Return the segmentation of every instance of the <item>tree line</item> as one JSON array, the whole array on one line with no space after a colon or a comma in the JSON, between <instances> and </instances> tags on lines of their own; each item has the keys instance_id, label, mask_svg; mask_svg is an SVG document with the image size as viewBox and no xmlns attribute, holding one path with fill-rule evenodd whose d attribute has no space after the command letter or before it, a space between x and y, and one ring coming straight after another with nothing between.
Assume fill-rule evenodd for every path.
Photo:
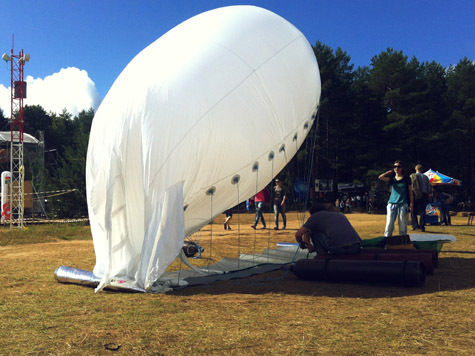
<instances>
[{"instance_id":1,"label":"tree line","mask_svg":"<svg viewBox=\"0 0 475 356\"><path fill-rule=\"evenodd\" d=\"M48 113L39 105L26 106L24 110L24 132L32 135L38 139L43 139L44 144L33 148L25 144L25 174L27 180L34 179L35 189L41 197L45 197L41 203L45 203L44 207L48 217L78 217L87 216L85 172L87 148L91 124L94 116L94 110L83 111L74 117L64 109L61 114ZM10 130L9 121L0 110L0 130L5 131ZM35 170L32 178L31 166L32 160L42 160L41 168ZM75 191L63 195L54 192L75 189ZM2 166L3 170L9 170L9 165L4 162ZM52 192L44 194L40 192Z\"/></svg>"},{"instance_id":2,"label":"tree line","mask_svg":"<svg viewBox=\"0 0 475 356\"><path fill-rule=\"evenodd\" d=\"M316 145L305 143L294 159L280 175L291 185L311 167L310 178L331 179L335 182L351 182L363 184L368 188L375 183L379 174L389 168L396 159L402 160L410 170L419 161L427 169L431 168L463 181L462 192L466 197L474 198L474 136L473 129L475 118L475 61L465 58L446 68L435 62L420 62L414 57L410 58L402 52L390 48L373 57L369 66L355 68L351 63L351 57L339 47L335 50L318 41L313 48L320 70L322 86L322 93L318 118L309 135L308 141L316 135ZM48 201L48 209L51 216L64 217L87 216L85 189L85 163L90 128L94 114L93 110L83 111L74 117L64 109L62 113L48 113L39 105L25 107L25 131L36 137L44 136L44 165L42 190L52 191L74 188L78 190ZM0 109L0 126L2 130L9 130L8 120Z\"/></svg>"},{"instance_id":3,"label":"tree line","mask_svg":"<svg viewBox=\"0 0 475 356\"><path fill-rule=\"evenodd\" d=\"M315 159L311 173L313 178L331 179L335 182L363 183L367 188L376 185L378 175L390 168L395 160L402 160L408 170L412 171L417 163L463 181L459 196L474 199L475 167L474 137L473 128L475 121L475 61L463 57L457 64L445 68L437 62L419 62L416 57L410 58L402 52L390 48L373 57L369 66L354 68L349 55L339 47L335 50L318 41L313 48L319 65L322 85L319 119L316 127L317 141L314 154ZM308 154L301 152L283 174L290 177L303 162Z\"/></svg>"}]
</instances>

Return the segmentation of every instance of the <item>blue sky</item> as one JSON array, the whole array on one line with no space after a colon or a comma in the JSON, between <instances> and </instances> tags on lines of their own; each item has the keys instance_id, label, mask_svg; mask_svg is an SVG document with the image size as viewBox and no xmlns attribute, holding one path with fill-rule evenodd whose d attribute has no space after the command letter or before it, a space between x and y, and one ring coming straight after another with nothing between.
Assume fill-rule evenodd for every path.
<instances>
[{"instance_id":1,"label":"blue sky","mask_svg":"<svg viewBox=\"0 0 475 356\"><path fill-rule=\"evenodd\" d=\"M241 4L250 4L260 6L272 11L287 19L303 32L312 45L318 40L334 48L340 47L350 55L355 66L370 64L370 58L389 47L401 50L410 57L415 56L422 61L436 61L445 66L456 63L465 56L475 60L475 1L463 0L403 0L399 1L369 0L274 0L249 1L185 0L114 0L43 0L39 1L9 0L0 0L0 54L4 52L10 53L13 32L15 37L15 53L22 48L31 55L31 60L25 68L25 74L40 80L59 72L63 68L73 67L85 71L93 83L84 83L85 73L81 76L77 71L70 77L72 92L84 90L91 92L91 85L100 99L104 97L115 79L135 55L167 31L187 19L204 11L223 6ZM0 89L10 87L10 67L1 60L0 67ZM84 81L74 88L75 79Z\"/></svg>"}]
</instances>

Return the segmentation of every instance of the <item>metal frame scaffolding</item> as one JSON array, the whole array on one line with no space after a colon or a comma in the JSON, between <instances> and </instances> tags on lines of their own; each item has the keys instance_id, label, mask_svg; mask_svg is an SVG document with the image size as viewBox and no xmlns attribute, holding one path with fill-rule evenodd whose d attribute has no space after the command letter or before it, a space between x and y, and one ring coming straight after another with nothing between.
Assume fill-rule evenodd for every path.
<instances>
[{"instance_id":1,"label":"metal frame scaffolding","mask_svg":"<svg viewBox=\"0 0 475 356\"><path fill-rule=\"evenodd\" d=\"M24 222L24 170L23 157L24 111L23 101L26 96L26 83L24 80L24 65L29 59L29 55L24 53L22 49L16 56L12 47L10 58L5 54L3 59L11 61L11 105L10 128L11 132L10 151L10 161L11 183L9 202L10 202L10 228L15 225L19 228L23 228Z\"/></svg>"}]
</instances>

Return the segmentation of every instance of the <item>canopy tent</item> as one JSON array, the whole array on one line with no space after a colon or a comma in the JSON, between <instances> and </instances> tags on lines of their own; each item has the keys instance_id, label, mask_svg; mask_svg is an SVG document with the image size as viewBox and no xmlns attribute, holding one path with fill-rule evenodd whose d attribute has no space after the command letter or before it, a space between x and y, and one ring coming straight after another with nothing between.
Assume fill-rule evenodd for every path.
<instances>
[{"instance_id":1,"label":"canopy tent","mask_svg":"<svg viewBox=\"0 0 475 356\"><path fill-rule=\"evenodd\" d=\"M87 156L86 177L88 209L96 256L94 275L101 279L97 292L117 280L128 280L136 287L149 290L180 252L185 238L203 227L224 211L249 198L265 187L290 161L304 141L316 117L321 87L319 71L313 50L303 34L286 20L267 10L253 6L232 6L209 11L189 19L168 32L137 55L118 77L97 111L92 124Z\"/></svg>"},{"instance_id":2,"label":"canopy tent","mask_svg":"<svg viewBox=\"0 0 475 356\"><path fill-rule=\"evenodd\" d=\"M6 163L10 162L11 157L10 156L11 132L12 131L0 131L0 163ZM23 143L28 146L35 147L34 145L40 144L40 141L30 134L24 133L23 136ZM16 142L18 142L18 138L17 140ZM18 135L14 136L17 137Z\"/></svg>"},{"instance_id":3,"label":"canopy tent","mask_svg":"<svg viewBox=\"0 0 475 356\"><path fill-rule=\"evenodd\" d=\"M433 186L445 184L448 185L457 186L461 186L461 181L457 179L447 176L431 169L428 170L428 171L424 173L429 179L429 181Z\"/></svg>"},{"instance_id":4,"label":"canopy tent","mask_svg":"<svg viewBox=\"0 0 475 356\"><path fill-rule=\"evenodd\" d=\"M36 144L40 143L40 141L31 135L26 133L24 133L23 136L23 142L29 144ZM0 143L8 142L9 144L11 141L11 131L0 131Z\"/></svg>"}]
</instances>

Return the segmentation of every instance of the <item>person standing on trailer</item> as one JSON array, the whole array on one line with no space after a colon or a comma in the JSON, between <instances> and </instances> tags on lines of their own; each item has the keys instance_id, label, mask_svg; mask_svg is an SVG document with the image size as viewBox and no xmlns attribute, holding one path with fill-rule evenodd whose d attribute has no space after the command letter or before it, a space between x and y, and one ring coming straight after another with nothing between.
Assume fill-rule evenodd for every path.
<instances>
[{"instance_id":1,"label":"person standing on trailer","mask_svg":"<svg viewBox=\"0 0 475 356\"><path fill-rule=\"evenodd\" d=\"M401 161L397 160L393 165L393 169L381 174L378 178L383 181L390 183L391 189L391 194L387 206L387 221L384 236L388 237L392 236L394 229L394 225L396 218L398 219L399 233L401 235L407 235L408 211L412 211L414 208L413 196L410 178L404 174L403 166Z\"/></svg>"}]
</instances>

